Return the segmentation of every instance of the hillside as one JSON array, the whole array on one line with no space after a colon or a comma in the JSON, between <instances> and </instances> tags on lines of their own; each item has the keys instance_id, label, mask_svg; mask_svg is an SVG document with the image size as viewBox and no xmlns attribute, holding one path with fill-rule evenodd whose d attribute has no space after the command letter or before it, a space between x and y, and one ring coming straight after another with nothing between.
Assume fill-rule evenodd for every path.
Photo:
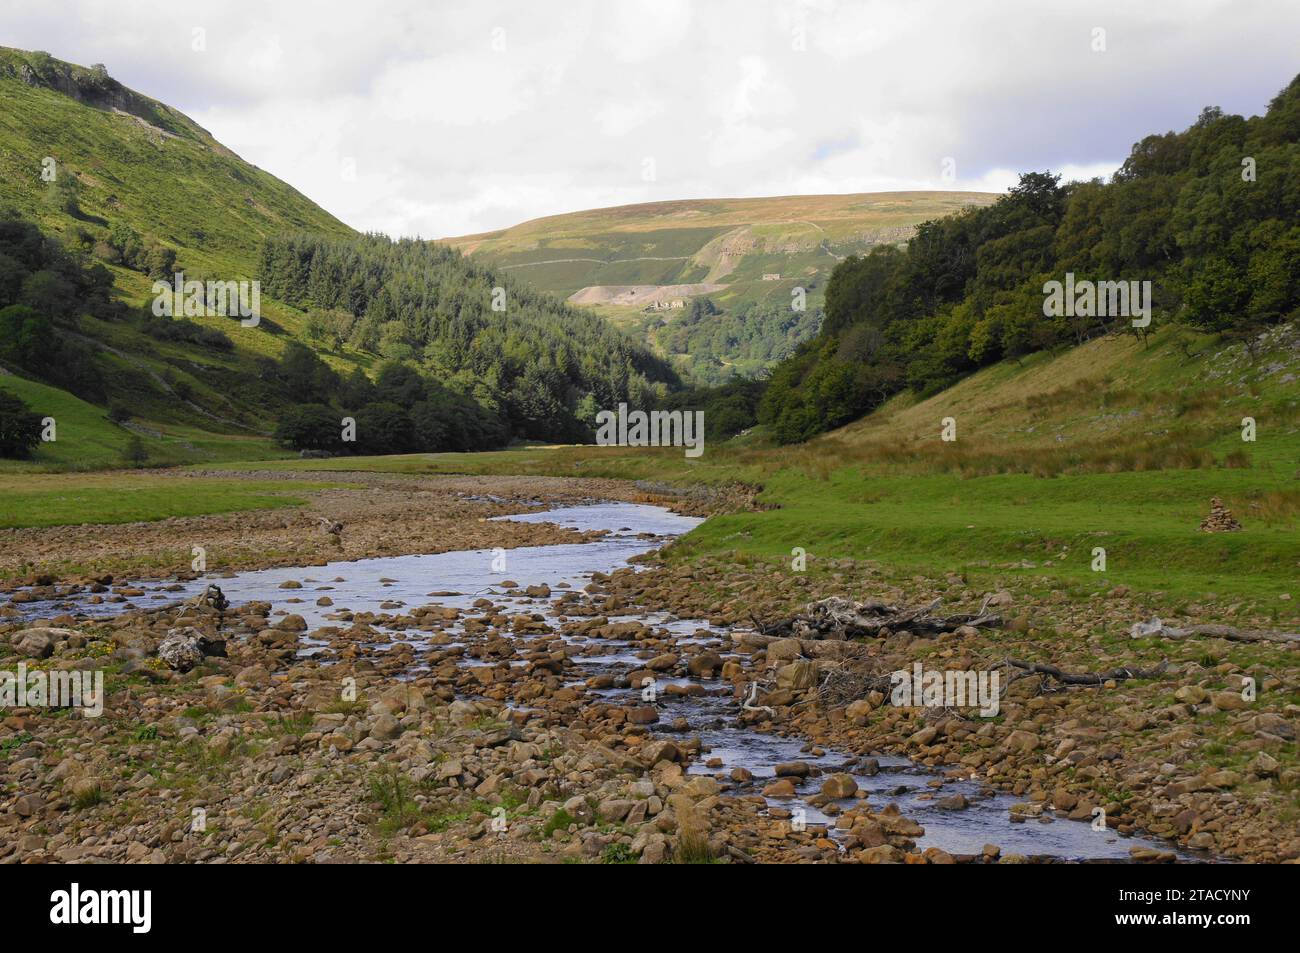
<instances>
[{"instance_id":1,"label":"hillside","mask_svg":"<svg viewBox=\"0 0 1300 953\"><path fill-rule=\"evenodd\" d=\"M269 437L293 450L305 448L301 428L281 429L284 416L310 400L316 424L331 419L332 453L354 449L338 445L339 420L373 402L385 405L369 416L370 449L466 449L500 444L514 436L580 439L596 404L644 403L677 383L667 366L599 319L436 246L425 255L394 244L392 255L347 227L291 187L239 158L178 110L124 87L99 67L84 68L37 53L0 48L0 323L24 330L26 344L0 347L0 388L23 397L43 417L56 403L76 426L63 429L64 446L40 445L30 466L107 466L134 435L153 464L284 454ZM183 272L186 280L263 282L260 319L254 326L210 311L174 319L152 317L153 281ZM290 269L265 250L273 242L329 251L331 274L313 273L311 257ZM368 385L399 364L416 376L392 371L388 392ZM510 308L501 312L491 297L500 287ZM352 276L346 289L332 282L344 271Z\"/></svg>"},{"instance_id":2,"label":"hillside","mask_svg":"<svg viewBox=\"0 0 1300 953\"><path fill-rule=\"evenodd\" d=\"M751 374L787 356L788 348L815 333L827 278L837 262L877 246L907 241L921 222L994 201L995 194L953 192L900 192L671 201L591 210L536 219L502 230L444 240L477 259L513 274L536 289L562 294L636 331L700 382L715 383L737 371ZM720 317L681 332L672 327L688 314L693 299L707 297ZM803 287L812 321L791 316L792 288Z\"/></svg>"},{"instance_id":3,"label":"hillside","mask_svg":"<svg viewBox=\"0 0 1300 953\"><path fill-rule=\"evenodd\" d=\"M188 278L255 279L262 239L292 228L343 236L351 230L282 181L241 160L181 112L127 88L100 71L63 62L46 55L0 47L0 203L72 252L108 270L113 296L133 309L152 301L152 276L125 263L123 242L112 237L133 234L136 245L171 249ZM226 318L199 318L234 342L227 350L164 339L103 310L85 311L63 324L69 338L85 342L109 390L91 404L70 394L38 400L45 385L19 377L23 369L10 366L0 385L67 422L59 442L38 449L35 460L46 466L112 466L133 430L106 419L110 400L127 405L138 419L133 426L155 463L274 453L266 436L272 428L274 405L259 399L265 392L232 386L256 360L278 356L286 337L300 331L303 315L272 300L262 301L263 327L247 328Z\"/></svg>"},{"instance_id":4,"label":"hillside","mask_svg":"<svg viewBox=\"0 0 1300 953\"><path fill-rule=\"evenodd\" d=\"M1298 76L1275 96L1264 114L1244 118L1210 106L1184 131L1145 135L1110 181L1066 182L1052 173L1030 172L994 204L924 224L906 249L882 246L838 265L828 285L826 315L818 336L773 370L758 416L778 441L790 444L846 424L901 393L933 395L984 366L1075 345L1121 330L1145 340L1155 329L1174 326L1224 334L1229 340L1253 341L1275 324L1300 318L1300 82Z\"/></svg>"},{"instance_id":5,"label":"hillside","mask_svg":"<svg viewBox=\"0 0 1300 953\"><path fill-rule=\"evenodd\" d=\"M75 241L75 229L124 224L177 250L179 260L198 272L253 278L262 239L287 230L303 230L338 235L352 234L350 229L290 186L238 157L178 110L124 87L105 73L60 61L46 55L0 47L0 204L8 204L67 241ZM68 215L51 200L60 180L50 183L42 180L43 161L48 156L58 163L57 170L73 178L79 215Z\"/></svg>"}]
</instances>

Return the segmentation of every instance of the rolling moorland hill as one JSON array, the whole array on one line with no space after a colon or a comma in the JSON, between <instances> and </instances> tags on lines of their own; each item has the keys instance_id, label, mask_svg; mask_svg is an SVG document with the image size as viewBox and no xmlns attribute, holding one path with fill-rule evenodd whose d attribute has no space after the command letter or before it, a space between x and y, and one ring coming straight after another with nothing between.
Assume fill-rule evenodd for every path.
<instances>
[{"instance_id":1,"label":"rolling moorland hill","mask_svg":"<svg viewBox=\"0 0 1300 953\"><path fill-rule=\"evenodd\" d=\"M401 363L422 377L398 408L383 394L392 447L441 449L440 432L426 433L407 419L417 403L457 408L456 417L481 419L484 446L515 436L579 436L579 411L625 399L641 402L677 383L668 367L593 314L561 303L440 246L410 247L353 231L286 184L237 157L182 113L118 84L102 67L78 67L42 53L0 48L0 197L6 253L0 307L34 308L8 321L54 343L41 355L0 352L0 388L61 422L58 440L38 446L34 462L7 466L93 467L117 464L132 441L150 463L205 462L282 455L268 438L289 408L313 398L335 418L359 408L342 405L342 382L377 378L384 364ZM154 280L178 271L191 280L262 280L261 321L250 328L226 316L195 316L165 324L145 318ZM490 305L493 288L504 287L511 308L499 314ZM313 273L311 255L318 251L330 274Z\"/></svg>"},{"instance_id":2,"label":"rolling moorland hill","mask_svg":"<svg viewBox=\"0 0 1300 953\"><path fill-rule=\"evenodd\" d=\"M493 232L443 239L449 244L544 291L560 294L632 329L699 383L718 383L735 374L754 375L784 357L817 329L826 281L837 262L880 245L906 243L919 223L996 200L994 193L934 191L667 201L598 209L545 217ZM790 311L792 288L805 288L808 312L804 320ZM711 303L702 314L691 303L703 297Z\"/></svg>"}]
</instances>

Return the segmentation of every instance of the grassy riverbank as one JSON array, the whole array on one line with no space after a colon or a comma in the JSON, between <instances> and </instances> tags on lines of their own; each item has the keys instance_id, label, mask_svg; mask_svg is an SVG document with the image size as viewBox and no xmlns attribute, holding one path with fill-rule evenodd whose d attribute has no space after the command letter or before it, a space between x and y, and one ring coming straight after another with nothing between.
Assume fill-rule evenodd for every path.
<instances>
[{"instance_id":1,"label":"grassy riverbank","mask_svg":"<svg viewBox=\"0 0 1300 953\"><path fill-rule=\"evenodd\" d=\"M0 478L0 522L10 527L135 520L293 505L328 481L361 471L403 477L501 475L635 480L678 487L743 483L759 487L760 511L716 516L671 549L670 560L731 554L789 560L796 546L808 552L809 568L840 559L869 561L898 576L965 574L980 583L1090 592L1124 585L1175 605L1191 600L1280 620L1295 620L1300 570L1300 411L1300 353L1290 330L1253 355L1210 339L1171 330L1144 346L1128 338L1108 338L1068 352L993 367L925 401L895 401L868 418L799 447L775 448L745 436L690 459L678 448L529 447L493 453L248 461L224 465L241 473L68 474L26 486L18 476ZM1206 534L1198 528L1213 496L1221 498L1245 527L1241 533ZM939 421L951 415L958 423L958 441L939 440ZM1241 420L1256 420L1256 440L1241 440Z\"/></svg>"}]
</instances>

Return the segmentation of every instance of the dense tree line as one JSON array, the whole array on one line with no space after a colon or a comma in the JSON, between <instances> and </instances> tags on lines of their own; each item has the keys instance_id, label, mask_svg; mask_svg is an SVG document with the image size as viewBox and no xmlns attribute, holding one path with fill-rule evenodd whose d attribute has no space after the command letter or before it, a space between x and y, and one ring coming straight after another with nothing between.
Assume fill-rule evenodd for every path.
<instances>
[{"instance_id":1,"label":"dense tree line","mask_svg":"<svg viewBox=\"0 0 1300 953\"><path fill-rule=\"evenodd\" d=\"M1133 327L1125 316L1044 315L1044 285L1069 273L1088 281L1152 281L1152 325L1176 321L1233 337L1251 338L1268 324L1297 316L1300 297L1300 83L1300 76L1271 102L1266 115L1247 119L1208 107L1188 130L1148 136L1136 145L1112 181L1061 184L1058 176L1031 172L995 204L922 224L904 250L887 246L837 265L828 286L822 331L773 371L759 414L780 442L798 441L856 418L903 389L932 394L972 371L1005 358L1084 341L1095 335Z\"/></svg>"},{"instance_id":2,"label":"dense tree line","mask_svg":"<svg viewBox=\"0 0 1300 953\"><path fill-rule=\"evenodd\" d=\"M720 385L699 387L671 393L661 400L657 408L665 410L704 411L705 437L711 441L725 440L753 427L757 421L758 408L764 389L764 383L758 380L741 377Z\"/></svg>"},{"instance_id":3,"label":"dense tree line","mask_svg":"<svg viewBox=\"0 0 1300 953\"><path fill-rule=\"evenodd\" d=\"M311 311L306 331L314 341L356 347L417 368L439 386L439 395L425 403L444 407L454 394L462 411L475 406L475 428L496 434L489 422L504 422L509 434L524 438L569 441L590 439L595 412L621 403L646 408L678 381L671 367L596 316L516 284L470 262L453 249L423 241L371 235L345 240L302 234L268 239L263 246L260 274L264 293Z\"/></svg>"},{"instance_id":4,"label":"dense tree line","mask_svg":"<svg viewBox=\"0 0 1300 953\"><path fill-rule=\"evenodd\" d=\"M742 304L733 310L721 311L708 297L696 297L685 315L659 327L654 335L664 352L685 362L692 377L704 384L717 384L736 376L757 374L771 364L788 358L801 343L817 333L823 317L820 307L797 311L787 303L777 304L765 302Z\"/></svg>"},{"instance_id":5,"label":"dense tree line","mask_svg":"<svg viewBox=\"0 0 1300 953\"><path fill-rule=\"evenodd\" d=\"M270 364L264 373L279 389L297 394L300 402L281 415L275 434L276 441L289 448L334 454L349 453L375 454L493 449L506 445L510 437L509 423L465 395L455 392L408 364L394 360L381 364L374 382L359 368L344 378L323 362L315 352L299 342L289 342L279 362Z\"/></svg>"}]
</instances>

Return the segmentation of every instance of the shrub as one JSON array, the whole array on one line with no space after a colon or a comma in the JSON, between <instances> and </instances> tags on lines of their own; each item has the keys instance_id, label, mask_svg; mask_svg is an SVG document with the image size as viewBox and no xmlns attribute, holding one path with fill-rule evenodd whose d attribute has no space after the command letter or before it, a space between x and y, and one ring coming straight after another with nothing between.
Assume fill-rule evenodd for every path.
<instances>
[{"instance_id":1,"label":"shrub","mask_svg":"<svg viewBox=\"0 0 1300 953\"><path fill-rule=\"evenodd\" d=\"M340 450L341 425L339 416L327 406L320 404L305 404L290 408L281 416L274 433L274 439L281 446L297 450Z\"/></svg>"},{"instance_id":2,"label":"shrub","mask_svg":"<svg viewBox=\"0 0 1300 953\"><path fill-rule=\"evenodd\" d=\"M32 452L41 440L41 417L32 411L20 398L6 391L0 390L0 457L19 459L29 458Z\"/></svg>"}]
</instances>

